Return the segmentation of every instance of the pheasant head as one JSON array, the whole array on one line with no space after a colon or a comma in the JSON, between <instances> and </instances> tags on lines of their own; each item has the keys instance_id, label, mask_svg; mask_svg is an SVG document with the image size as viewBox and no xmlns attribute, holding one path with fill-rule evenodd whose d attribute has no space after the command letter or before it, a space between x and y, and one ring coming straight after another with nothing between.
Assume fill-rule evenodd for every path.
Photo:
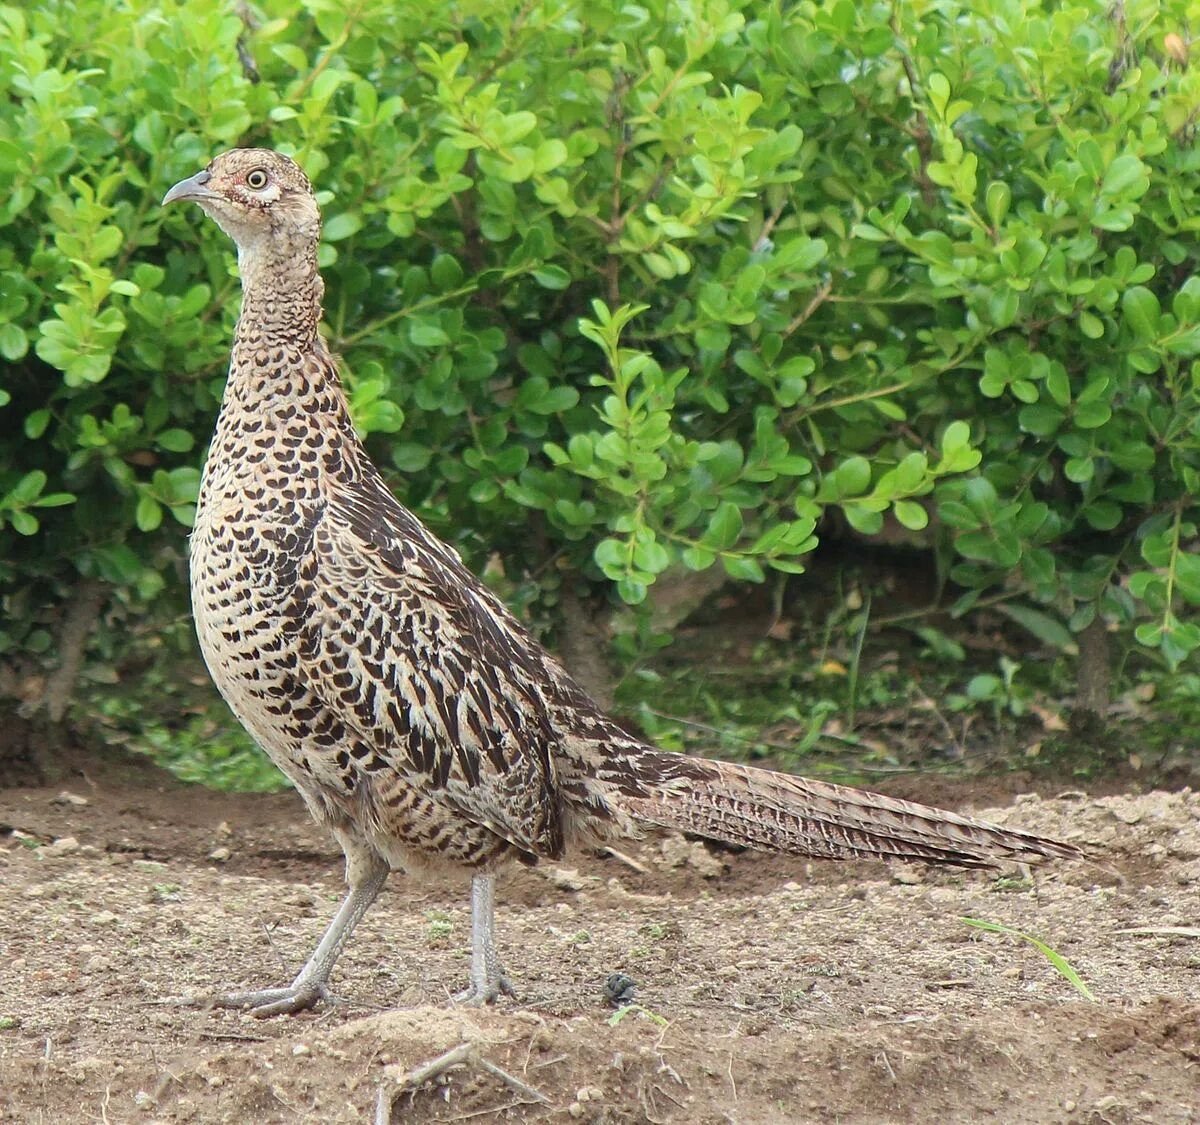
<instances>
[{"instance_id":1,"label":"pheasant head","mask_svg":"<svg viewBox=\"0 0 1200 1125\"><path fill-rule=\"evenodd\" d=\"M163 205L182 200L196 202L236 243L244 297L234 344L235 361L243 348L258 349L264 341L289 342L305 348L320 346L317 336L324 287L318 271L317 252L322 220L310 181L293 160L279 153L264 149L233 149L215 157L205 170L174 185L164 196Z\"/></svg>"},{"instance_id":2,"label":"pheasant head","mask_svg":"<svg viewBox=\"0 0 1200 1125\"><path fill-rule=\"evenodd\" d=\"M174 185L164 196L163 205L182 200L196 202L237 244L240 259L252 254L277 259L288 259L307 248L315 249L320 236L320 215L310 182L293 159L267 149L234 149L216 156L203 171Z\"/></svg>"}]
</instances>

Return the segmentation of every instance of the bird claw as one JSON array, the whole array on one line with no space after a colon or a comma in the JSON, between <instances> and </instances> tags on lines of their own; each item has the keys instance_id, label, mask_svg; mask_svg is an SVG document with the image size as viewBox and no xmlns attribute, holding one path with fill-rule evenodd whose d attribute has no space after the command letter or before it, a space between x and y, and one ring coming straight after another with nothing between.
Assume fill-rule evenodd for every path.
<instances>
[{"instance_id":1,"label":"bird claw","mask_svg":"<svg viewBox=\"0 0 1200 1125\"><path fill-rule=\"evenodd\" d=\"M324 985L316 982L295 983L287 987L255 991L218 997L215 1002L217 1006L242 1009L257 1018L269 1018L277 1015L292 1014L312 1009L328 996Z\"/></svg>"},{"instance_id":2,"label":"bird claw","mask_svg":"<svg viewBox=\"0 0 1200 1125\"><path fill-rule=\"evenodd\" d=\"M453 996L451 1000L452 1006L480 1007L494 1003L501 994L516 1000L516 993L509 979L500 973L496 979L482 983L473 981L469 988Z\"/></svg>"},{"instance_id":3,"label":"bird claw","mask_svg":"<svg viewBox=\"0 0 1200 1125\"><path fill-rule=\"evenodd\" d=\"M317 982L296 982L289 986L236 993L180 998L173 998L170 1002L188 1006L236 1009L244 1011L256 1018L264 1018L310 1010L329 997L324 985Z\"/></svg>"}]
</instances>

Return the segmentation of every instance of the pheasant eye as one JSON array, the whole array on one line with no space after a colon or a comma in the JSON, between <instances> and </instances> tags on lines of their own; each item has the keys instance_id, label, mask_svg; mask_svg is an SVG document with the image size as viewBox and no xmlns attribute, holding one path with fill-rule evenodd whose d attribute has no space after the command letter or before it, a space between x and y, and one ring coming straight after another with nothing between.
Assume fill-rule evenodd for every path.
<instances>
[{"instance_id":1,"label":"pheasant eye","mask_svg":"<svg viewBox=\"0 0 1200 1125\"><path fill-rule=\"evenodd\" d=\"M252 190L260 190L266 186L268 181L268 177L266 172L260 169L256 169L248 173L246 177L246 183Z\"/></svg>"}]
</instances>

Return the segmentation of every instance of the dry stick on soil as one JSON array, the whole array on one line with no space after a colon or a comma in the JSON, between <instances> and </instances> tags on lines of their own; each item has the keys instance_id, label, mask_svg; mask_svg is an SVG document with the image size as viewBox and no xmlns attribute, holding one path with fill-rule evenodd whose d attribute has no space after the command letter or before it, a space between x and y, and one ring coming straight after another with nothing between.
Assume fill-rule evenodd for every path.
<instances>
[{"instance_id":1,"label":"dry stick on soil","mask_svg":"<svg viewBox=\"0 0 1200 1125\"><path fill-rule=\"evenodd\" d=\"M648 873L648 868L628 855L611 846L605 846L602 850L606 854L614 858L623 863L635 871L643 875Z\"/></svg>"},{"instance_id":2,"label":"dry stick on soil","mask_svg":"<svg viewBox=\"0 0 1200 1125\"><path fill-rule=\"evenodd\" d=\"M502 1105L486 1107L482 1109L454 1116L446 1119L449 1122L457 1122L487 1116L492 1120L500 1120L501 1116L509 1110L530 1104L527 1099L518 1099Z\"/></svg>"},{"instance_id":3,"label":"dry stick on soil","mask_svg":"<svg viewBox=\"0 0 1200 1125\"><path fill-rule=\"evenodd\" d=\"M886 1051L881 1050L878 1057L882 1062L890 1078L893 1083L897 1082L897 1077L888 1057Z\"/></svg>"},{"instance_id":4,"label":"dry stick on soil","mask_svg":"<svg viewBox=\"0 0 1200 1125\"><path fill-rule=\"evenodd\" d=\"M272 932L272 928L260 921L259 925L269 946L279 963L281 970L286 974L289 970L289 966L287 960L276 944Z\"/></svg>"},{"instance_id":5,"label":"dry stick on soil","mask_svg":"<svg viewBox=\"0 0 1200 1125\"><path fill-rule=\"evenodd\" d=\"M156 1106L172 1083L182 1086L182 1077L176 1074L166 1065L158 1061L156 1052L152 1049L151 1057L155 1067L160 1073L159 1078L151 1095L152 1101Z\"/></svg>"},{"instance_id":6,"label":"dry stick on soil","mask_svg":"<svg viewBox=\"0 0 1200 1125\"><path fill-rule=\"evenodd\" d=\"M1138 927L1118 929L1112 932L1118 934L1144 936L1174 936L1196 938L1200 938L1200 928L1192 927L1152 925Z\"/></svg>"},{"instance_id":7,"label":"dry stick on soil","mask_svg":"<svg viewBox=\"0 0 1200 1125\"><path fill-rule=\"evenodd\" d=\"M230 1041L260 1043L269 1041L269 1037L254 1036L236 1033L230 1033L201 1031L198 1038L214 1041Z\"/></svg>"},{"instance_id":8,"label":"dry stick on soil","mask_svg":"<svg viewBox=\"0 0 1200 1125\"><path fill-rule=\"evenodd\" d=\"M415 1094L422 1086L455 1066L473 1064L496 1078L527 1100L545 1104L549 1104L549 1099L537 1090L487 1060L476 1056L474 1043L462 1043L439 1056L415 1068L397 1082L381 1087L376 1098L374 1125L390 1125L395 1104L399 1097L406 1092Z\"/></svg>"}]
</instances>

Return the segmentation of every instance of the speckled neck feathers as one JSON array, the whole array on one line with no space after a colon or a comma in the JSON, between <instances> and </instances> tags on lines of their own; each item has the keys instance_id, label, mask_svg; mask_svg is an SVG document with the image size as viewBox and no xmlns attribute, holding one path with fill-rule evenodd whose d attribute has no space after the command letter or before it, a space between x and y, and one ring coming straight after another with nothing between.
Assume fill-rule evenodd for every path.
<instances>
[{"instance_id":1,"label":"speckled neck feathers","mask_svg":"<svg viewBox=\"0 0 1200 1125\"><path fill-rule=\"evenodd\" d=\"M261 345L285 345L307 351L315 346L325 286L318 271L315 242L298 237L293 240L250 246L239 251L239 270L242 278L243 300L234 340L233 362L236 366L239 351L252 350Z\"/></svg>"}]
</instances>

